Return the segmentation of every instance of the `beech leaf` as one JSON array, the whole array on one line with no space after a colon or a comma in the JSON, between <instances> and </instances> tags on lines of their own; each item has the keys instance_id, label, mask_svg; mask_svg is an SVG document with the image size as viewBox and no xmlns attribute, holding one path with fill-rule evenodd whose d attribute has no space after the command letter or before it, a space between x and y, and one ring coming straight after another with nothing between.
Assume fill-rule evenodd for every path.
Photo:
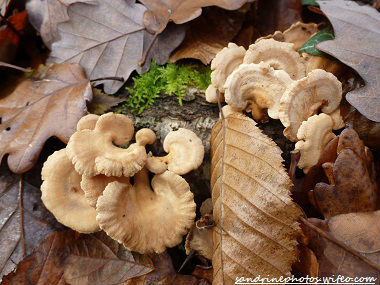
<instances>
[{"instance_id":1,"label":"beech leaf","mask_svg":"<svg viewBox=\"0 0 380 285\"><path fill-rule=\"evenodd\" d=\"M224 0L180 0L176 1L170 0L140 0L148 9L144 15L144 24L150 32L161 33L170 21L172 21L177 24L182 24L194 19L201 15L202 11L202 7L212 6L214 5L229 10L235 10L239 8L248 1L246 0L236 0L232 1Z\"/></svg>"},{"instance_id":2,"label":"beech leaf","mask_svg":"<svg viewBox=\"0 0 380 285\"><path fill-rule=\"evenodd\" d=\"M24 81L15 89L13 93L0 100L0 115L1 119L0 130L0 160L8 153L8 165L11 170L16 173L22 173L30 169L34 165L45 142L50 137L55 136L64 142L67 143L71 135L75 132L77 123L81 117L87 113L86 102L92 99L92 93L89 81L86 77L83 68L77 64L54 64L48 68L44 69L38 78L31 78Z\"/></svg>"},{"instance_id":3,"label":"beech leaf","mask_svg":"<svg viewBox=\"0 0 380 285\"><path fill-rule=\"evenodd\" d=\"M322 11L328 18L332 24L334 29L335 39L318 43L317 48L333 56L354 69L361 75L364 80L366 85L364 87L348 92L346 96L347 101L357 109L361 113L369 119L373 121L380 122L380 82L378 74L380 73L380 32L378 27L380 26L380 13L370 6L361 6L354 1L335 0L333 1L317 1Z\"/></svg>"},{"instance_id":4,"label":"beech leaf","mask_svg":"<svg viewBox=\"0 0 380 285\"><path fill-rule=\"evenodd\" d=\"M214 279L213 284L234 284L236 277L246 276L253 277L260 275L273 277L286 276L290 275L291 265L298 259L297 248L297 238L301 232L297 219L302 214L300 208L291 200L290 191L292 184L282 164L281 150L274 142L260 131L253 120L239 113L232 113L223 119L218 121L212 130L211 139L211 182L214 220L216 224L214 232L214 253L213 257Z\"/></svg>"}]
</instances>

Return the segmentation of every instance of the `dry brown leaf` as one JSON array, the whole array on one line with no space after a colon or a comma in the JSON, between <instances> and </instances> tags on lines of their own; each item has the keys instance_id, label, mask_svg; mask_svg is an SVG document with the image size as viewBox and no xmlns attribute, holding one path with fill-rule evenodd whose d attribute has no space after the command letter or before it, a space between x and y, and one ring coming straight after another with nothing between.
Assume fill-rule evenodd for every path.
<instances>
[{"instance_id":1,"label":"dry brown leaf","mask_svg":"<svg viewBox=\"0 0 380 285\"><path fill-rule=\"evenodd\" d=\"M118 284L132 277L147 273L151 271L152 267L145 264L139 264L135 262L131 252L127 250L110 238L103 232L89 235L84 234L80 235L72 230L67 230L62 232L56 232L49 236L42 242L34 253L23 260L19 265L16 271L4 277L2 285L29 284L53 285L56 284Z\"/></svg>"},{"instance_id":2,"label":"dry brown leaf","mask_svg":"<svg viewBox=\"0 0 380 285\"><path fill-rule=\"evenodd\" d=\"M69 21L58 24L60 40L55 42L52 46L52 51L48 61L61 63L66 62L73 62L80 63L84 68L89 78L94 79L115 76L124 78L124 82L108 80L97 80L95 85L104 84L104 91L109 94L116 93L134 70L138 68L145 52L147 52L146 63L140 71L146 71L149 67L151 57L162 64L166 62L170 54L183 40L185 33L183 27L174 27L155 38L145 30L143 23L143 15L146 10L144 6L132 0L128 1L122 0L114 0L110 1L97 1L98 5L91 5L83 3L76 3L69 6L67 10Z\"/></svg>"},{"instance_id":3,"label":"dry brown leaf","mask_svg":"<svg viewBox=\"0 0 380 285\"><path fill-rule=\"evenodd\" d=\"M92 235L81 235L82 239L76 242L75 246L71 246L70 254L66 260L63 275L66 282L73 285L100 284L119 284L132 278L144 275L152 271L153 267L149 264L140 264L136 262L131 252L127 250L116 241L114 241L103 232Z\"/></svg>"},{"instance_id":4,"label":"dry brown leaf","mask_svg":"<svg viewBox=\"0 0 380 285\"><path fill-rule=\"evenodd\" d=\"M275 277L289 275L292 263L297 260L297 238L301 232L297 221L298 216L302 214L300 208L290 199L290 191L292 184L282 164L281 151L279 147L259 130L253 120L241 114L231 113L223 120L219 120L213 128L211 138L211 183L215 225L214 238L214 254L213 258L214 276L213 284L234 284L236 276L254 277L258 275Z\"/></svg>"},{"instance_id":5,"label":"dry brown leaf","mask_svg":"<svg viewBox=\"0 0 380 285\"><path fill-rule=\"evenodd\" d=\"M200 16L202 12L202 7L212 6L214 5L229 10L235 10L239 8L248 1L246 0L236 0L232 1L224 0L140 0L148 9L144 15L144 24L150 32L161 33L170 21L172 21L177 24L181 24L194 19Z\"/></svg>"},{"instance_id":6,"label":"dry brown leaf","mask_svg":"<svg viewBox=\"0 0 380 285\"><path fill-rule=\"evenodd\" d=\"M330 185L322 182L317 183L313 191L316 203L321 213L327 218L337 215L346 213L355 212L373 211L377 208L378 200L378 187L376 182L371 180L370 169L368 166L368 160L363 142L360 139L357 133L352 129L345 129L339 136L337 151L338 155L334 163L329 162L322 165L325 169Z\"/></svg>"},{"instance_id":7,"label":"dry brown leaf","mask_svg":"<svg viewBox=\"0 0 380 285\"><path fill-rule=\"evenodd\" d=\"M314 219L310 221L318 227L325 225L327 231L334 237L344 243L349 247L354 249L373 262L380 265L380 250L379 246L380 236L380 210L375 212L342 214L325 221ZM310 232L310 246L317 256L319 264L319 277L329 276L328 277L341 275L351 277L365 276L366 277L379 277L379 273L368 265L349 253L328 240L319 235L314 232Z\"/></svg>"},{"instance_id":8,"label":"dry brown leaf","mask_svg":"<svg viewBox=\"0 0 380 285\"><path fill-rule=\"evenodd\" d=\"M121 98L103 93L100 89L94 88L92 89L93 93L93 98L91 102L89 103L87 107L89 112L94 114L101 115L112 108L113 107L117 105L125 99Z\"/></svg>"},{"instance_id":9,"label":"dry brown leaf","mask_svg":"<svg viewBox=\"0 0 380 285\"><path fill-rule=\"evenodd\" d=\"M150 255L154 265L155 270L143 276L137 277L127 281L124 285L152 285L150 284L159 285L173 285L171 284L180 285L208 285L207 281L203 280L199 280L195 277L190 275L182 275L177 273L173 266L172 261L169 255L166 252L161 254L154 254Z\"/></svg>"},{"instance_id":10,"label":"dry brown leaf","mask_svg":"<svg viewBox=\"0 0 380 285\"><path fill-rule=\"evenodd\" d=\"M17 87L13 93L0 100L0 160L5 154L9 154L8 159L9 168L16 173L22 173L30 169L34 165L45 142L50 137L55 136L67 144L70 137L75 131L78 120L87 113L86 102L92 99L92 93L90 84L82 67L77 64L54 64L46 69L35 78L31 78L24 81Z\"/></svg>"},{"instance_id":11,"label":"dry brown leaf","mask_svg":"<svg viewBox=\"0 0 380 285\"><path fill-rule=\"evenodd\" d=\"M18 263L24 258L20 226L19 191L19 183L20 179L18 175L11 173L7 168L5 163L0 168L0 263L0 283L3 275L6 275L16 269ZM60 226L52 214L42 205L40 189L35 187L25 181L23 183L23 212L24 234L25 246L26 254L31 254L36 247L41 243L48 234L50 234Z\"/></svg>"},{"instance_id":12,"label":"dry brown leaf","mask_svg":"<svg viewBox=\"0 0 380 285\"><path fill-rule=\"evenodd\" d=\"M206 10L200 17L190 23L190 27L187 31L185 39L177 49L170 57L170 61L173 62L185 58L191 58L198 59L208 65L218 52L230 42L233 37L237 34L244 20L244 15L243 11L227 11L220 9Z\"/></svg>"},{"instance_id":13,"label":"dry brown leaf","mask_svg":"<svg viewBox=\"0 0 380 285\"><path fill-rule=\"evenodd\" d=\"M33 26L40 34L46 46L50 48L53 42L59 39L57 24L68 20L67 9L68 6L76 2L82 2L90 4L97 4L96 0L29 0L26 5L28 12L29 21Z\"/></svg>"},{"instance_id":14,"label":"dry brown leaf","mask_svg":"<svg viewBox=\"0 0 380 285\"><path fill-rule=\"evenodd\" d=\"M333 1L318 1L320 8L328 18L332 24L334 29L335 39L318 43L317 48L337 58L344 63L356 70L363 78L366 84L363 88L356 89L347 93L346 98L357 110L372 121L380 122L380 81L378 75L380 71L380 32L378 27L380 26L380 16L379 12L369 6L362 6L354 1L335 0Z\"/></svg>"}]
</instances>

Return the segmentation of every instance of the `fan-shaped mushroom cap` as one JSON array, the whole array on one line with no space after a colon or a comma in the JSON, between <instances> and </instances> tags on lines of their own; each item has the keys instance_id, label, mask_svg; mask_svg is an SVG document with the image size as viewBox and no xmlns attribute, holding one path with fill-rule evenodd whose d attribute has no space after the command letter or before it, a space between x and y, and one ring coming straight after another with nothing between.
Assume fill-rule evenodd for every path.
<instances>
[{"instance_id":1,"label":"fan-shaped mushroom cap","mask_svg":"<svg viewBox=\"0 0 380 285\"><path fill-rule=\"evenodd\" d=\"M169 155L158 158L163 162L167 163L168 167L167 169L177 174L182 175L187 173L198 168L202 164L204 156L204 147L201 140L195 133L190 130L182 128L180 128L176 131L172 131L165 137L163 145L164 149Z\"/></svg>"},{"instance_id":2,"label":"fan-shaped mushroom cap","mask_svg":"<svg viewBox=\"0 0 380 285\"><path fill-rule=\"evenodd\" d=\"M41 173L43 182L41 186L42 200L47 209L53 214L60 223L77 231L83 233L91 233L100 230L99 226L96 220L96 214L95 209L89 206L80 185L81 176L76 172L70 160L67 158L65 149L62 149L49 156L42 169L42 173Z\"/></svg>"},{"instance_id":3,"label":"fan-shaped mushroom cap","mask_svg":"<svg viewBox=\"0 0 380 285\"><path fill-rule=\"evenodd\" d=\"M322 69L333 74L338 77L340 76L345 69L345 65L339 61L333 60L324 56L322 56L312 55L307 53L303 53L302 56L305 59L306 71L308 73L316 69Z\"/></svg>"},{"instance_id":4,"label":"fan-shaped mushroom cap","mask_svg":"<svg viewBox=\"0 0 380 285\"><path fill-rule=\"evenodd\" d=\"M317 24L313 23L309 23L307 24L302 22L298 22L291 25L288 29L283 32L277 31L272 35L270 35L258 38L255 43L256 43L264 39L269 39L271 38L277 41L283 42L294 43L294 50L296 51L314 34L318 32L318 28Z\"/></svg>"},{"instance_id":5,"label":"fan-shaped mushroom cap","mask_svg":"<svg viewBox=\"0 0 380 285\"><path fill-rule=\"evenodd\" d=\"M320 114L311 116L308 120L303 122L300 127L297 134L298 141L295 146L295 150L299 150L301 155L298 165L299 168L303 169L306 174L311 167L317 164L321 153L329 141L335 137L335 135L332 131L333 127L333 122L330 116L326 114L322 113Z\"/></svg>"},{"instance_id":6,"label":"fan-shaped mushroom cap","mask_svg":"<svg viewBox=\"0 0 380 285\"><path fill-rule=\"evenodd\" d=\"M147 158L147 156L144 144L136 143L129 146L127 150L114 146L126 144L132 138L134 131L133 123L127 116L112 113L108 113L99 117L93 130L86 129L75 132L71 137L67 146L67 155L74 165L77 172L83 175L90 176L94 176L99 174L103 174L107 176L133 176L137 171L141 170Z\"/></svg>"},{"instance_id":7,"label":"fan-shaped mushroom cap","mask_svg":"<svg viewBox=\"0 0 380 285\"><path fill-rule=\"evenodd\" d=\"M155 176L152 180L152 185L154 192L151 189L146 167L134 176L134 186L117 182L113 182L108 185L103 193L99 198L96 206L97 218L101 228L111 237L124 245L127 249L142 253L152 253L150 252L162 253L168 247L172 247L180 243L183 236L191 226L195 217L195 210L196 206L193 200L193 195L187 182L181 177L172 172L168 171Z\"/></svg>"},{"instance_id":8,"label":"fan-shaped mushroom cap","mask_svg":"<svg viewBox=\"0 0 380 285\"><path fill-rule=\"evenodd\" d=\"M292 141L297 141L297 132L302 122L307 120L311 116L317 113L320 108L323 113L329 114L336 110L340 103L342 96L342 83L332 74L320 69L316 69L309 73L305 78L295 81L287 88L280 101L279 116L282 123L286 128L284 131L285 136Z\"/></svg>"},{"instance_id":9,"label":"fan-shaped mushroom cap","mask_svg":"<svg viewBox=\"0 0 380 285\"><path fill-rule=\"evenodd\" d=\"M283 70L288 73L290 77L294 80L296 80L304 77L306 73L305 71L306 69L304 60L294 49L294 44L290 43L276 41L272 39L264 39L252 45L251 44L244 57L243 63L247 64L251 63L255 63L257 64L263 61L268 64L276 70Z\"/></svg>"},{"instance_id":10,"label":"fan-shaped mushroom cap","mask_svg":"<svg viewBox=\"0 0 380 285\"><path fill-rule=\"evenodd\" d=\"M143 128L136 132L136 143L140 145L144 145L144 146L149 144L149 145L154 143L156 140L156 136L154 132L150 129L146 128Z\"/></svg>"},{"instance_id":11,"label":"fan-shaped mushroom cap","mask_svg":"<svg viewBox=\"0 0 380 285\"><path fill-rule=\"evenodd\" d=\"M227 47L223 48L214 58L211 63L211 71L212 69L211 78L211 85L207 88L206 93L206 100L209 102L216 103L217 101L216 90L219 90L219 92L224 93L224 84L227 78L232 71L242 63L246 51L243 46L238 46L233 43L229 43Z\"/></svg>"},{"instance_id":12,"label":"fan-shaped mushroom cap","mask_svg":"<svg viewBox=\"0 0 380 285\"><path fill-rule=\"evenodd\" d=\"M92 114L88 114L80 119L77 124L77 129L78 131L82 130L87 129L93 130L95 127L97 120L98 122L99 117L98 115Z\"/></svg>"},{"instance_id":13,"label":"fan-shaped mushroom cap","mask_svg":"<svg viewBox=\"0 0 380 285\"><path fill-rule=\"evenodd\" d=\"M285 71L281 70L275 70L266 63L262 62L258 64L242 64L228 77L225 86L226 90L225 99L229 106L239 110L244 110L248 108L252 109L252 114L255 119L259 119L262 113L258 114L256 110L268 109L268 113L271 118L278 119L279 115L278 113L280 104L280 100L288 85L290 85L293 81Z\"/></svg>"},{"instance_id":14,"label":"fan-shaped mushroom cap","mask_svg":"<svg viewBox=\"0 0 380 285\"><path fill-rule=\"evenodd\" d=\"M204 228L198 229L194 224L193 226L188 234L186 238L185 246L186 254L188 255L190 254L192 250L194 250L199 254L210 260L212 260L213 252L213 230L210 228Z\"/></svg>"},{"instance_id":15,"label":"fan-shaped mushroom cap","mask_svg":"<svg viewBox=\"0 0 380 285\"><path fill-rule=\"evenodd\" d=\"M80 185L83 190L88 203L91 207L95 208L99 196L101 196L104 190L109 183L116 181L126 184L130 183L130 178L128 177L120 176L122 177L117 177L111 176L109 177L102 174L101 174L94 176L90 176L82 175L82 179L81 180Z\"/></svg>"},{"instance_id":16,"label":"fan-shaped mushroom cap","mask_svg":"<svg viewBox=\"0 0 380 285\"><path fill-rule=\"evenodd\" d=\"M333 130L338 130L344 127L345 127L345 123L342 116L341 115L339 106L338 108L329 114L333 122Z\"/></svg>"}]
</instances>

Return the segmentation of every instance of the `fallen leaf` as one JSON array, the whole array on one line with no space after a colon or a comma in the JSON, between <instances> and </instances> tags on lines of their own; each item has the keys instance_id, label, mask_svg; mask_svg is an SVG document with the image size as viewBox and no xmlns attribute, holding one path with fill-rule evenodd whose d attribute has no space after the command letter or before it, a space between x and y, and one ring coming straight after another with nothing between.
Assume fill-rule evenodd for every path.
<instances>
[{"instance_id":1,"label":"fallen leaf","mask_svg":"<svg viewBox=\"0 0 380 285\"><path fill-rule=\"evenodd\" d=\"M205 267L205 266L196 265L195 269L193 270L192 275L198 278L198 279L202 279L206 280L211 284L212 284L213 278L213 270L212 266Z\"/></svg>"},{"instance_id":2,"label":"fallen leaf","mask_svg":"<svg viewBox=\"0 0 380 285\"><path fill-rule=\"evenodd\" d=\"M15 89L13 93L0 100L0 160L5 154L9 154L8 159L9 168L16 173L22 173L33 167L46 140L54 135L64 142L67 143L71 135L75 132L77 123L80 118L86 114L86 101L91 100L92 96L91 87L83 69L77 64L54 64L41 73L38 78L30 78L24 81Z\"/></svg>"},{"instance_id":3,"label":"fallen leaf","mask_svg":"<svg viewBox=\"0 0 380 285\"><path fill-rule=\"evenodd\" d=\"M253 120L239 113L232 113L217 122L212 131L211 138L211 182L214 220L216 224L214 232L214 253L213 257L214 277L213 284L234 284L236 277L246 276L253 277L260 275L274 277L290 275L291 264L298 259L297 248L297 238L300 234L300 229L297 221L298 217L302 212L290 197L290 191L292 184L282 164L281 151L279 147L259 130Z\"/></svg>"},{"instance_id":4,"label":"fallen leaf","mask_svg":"<svg viewBox=\"0 0 380 285\"><path fill-rule=\"evenodd\" d=\"M79 234L71 230L68 230L60 232L56 232L47 237L33 254L25 258L19 265L16 271L4 277L2 285L13 284L47 284L51 285L56 284L114 284L122 282L129 278L150 272L153 269L145 264L137 264L134 260L132 253L124 248L115 241L108 237L105 233L101 232L89 235Z\"/></svg>"},{"instance_id":5,"label":"fallen leaf","mask_svg":"<svg viewBox=\"0 0 380 285\"><path fill-rule=\"evenodd\" d=\"M150 255L154 265L155 270L143 276L138 277L128 280L124 285L148 285L152 284L157 285L173 285L171 284L180 285L208 285L207 281L203 280L199 280L195 277L190 275L182 275L177 273L174 268L170 256L166 252L161 254L154 254Z\"/></svg>"},{"instance_id":6,"label":"fallen leaf","mask_svg":"<svg viewBox=\"0 0 380 285\"><path fill-rule=\"evenodd\" d=\"M144 15L144 24L150 32L161 33L170 21L172 21L177 24L183 24L200 16L202 12L202 7L213 6L217 6L229 10L236 10L245 4L248 0L237 0L233 1L219 0L180 0L176 1L170 0L140 0L148 9Z\"/></svg>"},{"instance_id":7,"label":"fallen leaf","mask_svg":"<svg viewBox=\"0 0 380 285\"><path fill-rule=\"evenodd\" d=\"M11 16L7 19L8 23L0 26L0 61L7 62L7 63L11 62L14 58L16 54L19 47L20 39L20 35L22 35L27 25L27 13L28 12L24 11Z\"/></svg>"},{"instance_id":8,"label":"fallen leaf","mask_svg":"<svg viewBox=\"0 0 380 285\"><path fill-rule=\"evenodd\" d=\"M67 13L67 7L71 4L78 2L82 2L90 4L97 4L96 0L29 0L26 5L30 22L33 26L40 34L44 42L47 47L51 48L51 44L55 41L59 39L58 31L57 27L59 23L69 20Z\"/></svg>"},{"instance_id":9,"label":"fallen leaf","mask_svg":"<svg viewBox=\"0 0 380 285\"><path fill-rule=\"evenodd\" d=\"M184 37L184 27L173 27L156 38L145 30L143 23L143 15L146 10L144 6L133 1L113 0L111 1L98 1L98 5L91 5L84 3L75 3L69 6L67 10L69 20L58 25L60 40L53 43L51 54L47 62L76 62L82 65L90 79L95 79L113 76L124 78L124 82L105 80L97 80L95 85L104 84L104 91L109 94L116 93L128 78L132 71L138 68L141 60L145 60L146 64L141 71L147 71L151 58L163 63L168 59L169 55L180 43Z\"/></svg>"},{"instance_id":10,"label":"fallen leaf","mask_svg":"<svg viewBox=\"0 0 380 285\"><path fill-rule=\"evenodd\" d=\"M94 114L101 115L105 113L113 107L117 105L125 99L103 93L100 89L94 88L92 90L93 94L93 98L91 102L88 103L87 107L89 112Z\"/></svg>"},{"instance_id":11,"label":"fallen leaf","mask_svg":"<svg viewBox=\"0 0 380 285\"><path fill-rule=\"evenodd\" d=\"M4 163L0 169L1 174L0 179L0 282L4 275L6 275L16 269L17 265L23 258L23 251L20 227L19 188L19 176L11 173ZM61 226L56 222L54 217L50 213L43 205L40 196L40 190L24 181L23 186L23 212L26 254L31 254L36 247L43 241L45 237Z\"/></svg>"},{"instance_id":12,"label":"fallen leaf","mask_svg":"<svg viewBox=\"0 0 380 285\"><path fill-rule=\"evenodd\" d=\"M132 253L126 249L116 241L114 241L103 232L91 235L82 235L81 240L77 242L75 246L70 249L70 254L66 260L64 270L64 278L66 282L73 285L96 284L119 284L132 278L144 275L152 271L153 267L149 265L136 263Z\"/></svg>"},{"instance_id":13,"label":"fallen leaf","mask_svg":"<svg viewBox=\"0 0 380 285\"><path fill-rule=\"evenodd\" d=\"M304 52L313 55L323 56L327 56L326 53L322 52L318 49L315 46L319 43L327 40L331 40L334 39L333 28L330 26L323 29L313 36L301 46L298 50L298 52Z\"/></svg>"},{"instance_id":14,"label":"fallen leaf","mask_svg":"<svg viewBox=\"0 0 380 285\"><path fill-rule=\"evenodd\" d=\"M302 277L306 276L313 277L318 277L318 273L319 265L316 257L313 251L309 249L309 248L302 244L300 244L299 247L299 260L294 264L292 268L292 272L295 272L297 277Z\"/></svg>"},{"instance_id":15,"label":"fallen leaf","mask_svg":"<svg viewBox=\"0 0 380 285\"><path fill-rule=\"evenodd\" d=\"M345 244L349 247L355 249L361 254L376 264L380 265L380 250L379 246L380 236L380 211L375 212L342 214L334 217L326 221L316 219L308 220L320 228L324 223L327 229L323 229L334 237ZM338 246L314 232L311 232L310 241L309 245L316 255L319 263L319 277L328 277L342 275L348 277L374 277L379 278L379 272Z\"/></svg>"},{"instance_id":16,"label":"fallen leaf","mask_svg":"<svg viewBox=\"0 0 380 285\"><path fill-rule=\"evenodd\" d=\"M318 43L317 48L335 57L358 72L363 78L366 84L364 87L351 91L346 94L347 101L357 109L361 113L372 121L380 122L380 82L378 74L380 73L380 48L380 33L378 28L380 24L380 14L376 10L369 6L361 6L354 1L335 0L333 1L317 1L322 11L332 23L334 29L335 39Z\"/></svg>"},{"instance_id":17,"label":"fallen leaf","mask_svg":"<svg viewBox=\"0 0 380 285\"><path fill-rule=\"evenodd\" d=\"M230 42L233 37L237 34L241 27L244 19L244 15L243 11L227 11L220 9L213 9L211 10L205 10L203 14L198 18L191 22L184 41L170 57L170 62L175 62L178 60L185 58L191 58L198 59L205 64L208 65L218 52Z\"/></svg>"},{"instance_id":18,"label":"fallen leaf","mask_svg":"<svg viewBox=\"0 0 380 285\"><path fill-rule=\"evenodd\" d=\"M338 155L334 163L329 162L322 165L325 169L330 185L322 182L316 184L313 192L317 206L322 214L326 218L345 213L356 212L372 211L376 209L378 204L378 187L376 182L372 181L369 169L364 145L357 134L353 129L345 129L339 136L337 151Z\"/></svg>"}]
</instances>

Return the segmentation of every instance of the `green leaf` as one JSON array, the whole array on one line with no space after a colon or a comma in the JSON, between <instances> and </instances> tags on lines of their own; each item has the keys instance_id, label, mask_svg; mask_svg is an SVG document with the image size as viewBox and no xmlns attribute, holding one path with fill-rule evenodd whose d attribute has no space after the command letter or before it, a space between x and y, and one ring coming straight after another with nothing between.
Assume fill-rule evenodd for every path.
<instances>
[{"instance_id":1,"label":"green leaf","mask_svg":"<svg viewBox=\"0 0 380 285\"><path fill-rule=\"evenodd\" d=\"M303 52L308 53L314 55L323 56L327 57L328 55L325 53L317 49L315 46L321 42L329 40L333 40L334 38L333 28L330 26L323 29L312 37L306 42L301 47L298 51L299 52Z\"/></svg>"},{"instance_id":2,"label":"green leaf","mask_svg":"<svg viewBox=\"0 0 380 285\"><path fill-rule=\"evenodd\" d=\"M310 6L319 7L319 4L315 1L317 0L302 0L302 5L306 6Z\"/></svg>"}]
</instances>

